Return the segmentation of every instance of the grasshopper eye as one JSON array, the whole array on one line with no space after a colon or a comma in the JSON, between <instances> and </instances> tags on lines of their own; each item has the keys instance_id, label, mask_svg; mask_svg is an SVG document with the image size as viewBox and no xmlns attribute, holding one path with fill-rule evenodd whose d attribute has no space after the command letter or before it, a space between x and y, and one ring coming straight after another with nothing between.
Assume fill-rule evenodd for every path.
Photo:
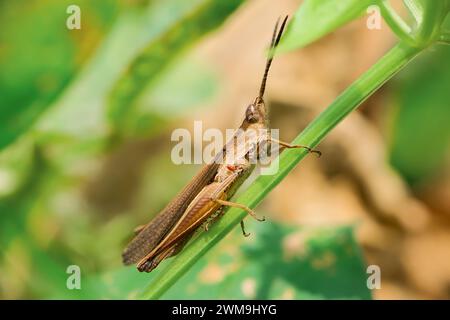
<instances>
[{"instance_id":1,"label":"grasshopper eye","mask_svg":"<svg viewBox=\"0 0 450 320\"><path fill-rule=\"evenodd\" d=\"M252 104L247 107L247 108L245 116L246 117L246 121L250 123L254 123L258 122L259 118L259 116L258 112L253 104Z\"/></svg>"}]
</instances>

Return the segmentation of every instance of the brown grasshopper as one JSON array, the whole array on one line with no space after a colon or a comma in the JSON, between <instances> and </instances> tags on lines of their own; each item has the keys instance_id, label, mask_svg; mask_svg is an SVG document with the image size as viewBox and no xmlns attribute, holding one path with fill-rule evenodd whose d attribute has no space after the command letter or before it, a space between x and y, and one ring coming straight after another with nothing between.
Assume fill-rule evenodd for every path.
<instances>
[{"instance_id":1,"label":"brown grasshopper","mask_svg":"<svg viewBox=\"0 0 450 320\"><path fill-rule=\"evenodd\" d=\"M244 210L259 222L265 218L257 218L256 214L248 207L229 201L236 191L252 172L255 167L249 156L251 152L260 149L263 142L278 144L280 149L289 148L305 148L310 152L321 153L306 146L294 145L273 139L269 133L268 114L263 98L268 74L273 58L274 51L280 40L287 21L286 15L278 31L279 19L276 23L270 46L271 52L267 61L259 93L254 102L247 107L244 120L232 138L215 157L211 163L204 166L201 170L165 208L148 224L135 229L136 235L123 252L123 262L127 265L137 263L137 270L149 272L156 268L161 261L178 253L199 227L203 226L207 230L208 226L222 211L224 207L236 207ZM248 236L245 231L243 221L240 221L243 235ZM233 155L232 160L223 162L231 155ZM258 132L247 136L248 132Z\"/></svg>"}]
</instances>

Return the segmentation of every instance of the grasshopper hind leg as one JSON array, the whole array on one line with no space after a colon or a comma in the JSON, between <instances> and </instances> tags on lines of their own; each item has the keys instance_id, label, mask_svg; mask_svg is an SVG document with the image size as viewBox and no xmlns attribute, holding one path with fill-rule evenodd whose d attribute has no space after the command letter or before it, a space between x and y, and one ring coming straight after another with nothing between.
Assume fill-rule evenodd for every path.
<instances>
[{"instance_id":1,"label":"grasshopper hind leg","mask_svg":"<svg viewBox=\"0 0 450 320\"><path fill-rule=\"evenodd\" d=\"M238 208L243 210L247 212L251 217L260 222L265 221L265 217L259 218L257 216L255 212L246 206L244 205L228 201L219 199L215 199L214 201L223 206L226 206ZM242 232L244 236L245 237L247 237L251 234L245 231L245 229L244 220L241 220L240 224Z\"/></svg>"},{"instance_id":2,"label":"grasshopper hind leg","mask_svg":"<svg viewBox=\"0 0 450 320\"><path fill-rule=\"evenodd\" d=\"M206 233L209 229L209 226L214 223L221 217L223 216L224 212L223 207L222 207L218 209L211 217L207 219L203 225L203 228Z\"/></svg>"},{"instance_id":3,"label":"grasshopper hind leg","mask_svg":"<svg viewBox=\"0 0 450 320\"><path fill-rule=\"evenodd\" d=\"M176 255L181 251L192 236L194 234L190 234L184 239L163 251L157 255L144 261L137 266L138 270L141 272L145 272L149 273L150 272L154 269L165 259Z\"/></svg>"},{"instance_id":4,"label":"grasshopper hind leg","mask_svg":"<svg viewBox=\"0 0 450 320\"><path fill-rule=\"evenodd\" d=\"M168 249L164 251L158 255L152 258L147 260L140 264L137 267L140 272L146 272L148 273L155 269L163 260L167 258L177 254L179 252L180 252L183 246L181 246L175 245L175 246Z\"/></svg>"},{"instance_id":5,"label":"grasshopper hind leg","mask_svg":"<svg viewBox=\"0 0 450 320\"><path fill-rule=\"evenodd\" d=\"M148 273L155 269L163 260L172 255L175 248L174 248L167 250L159 255L153 258L154 259L149 259L142 263L138 265L137 269L141 272L146 272Z\"/></svg>"},{"instance_id":6,"label":"grasshopper hind leg","mask_svg":"<svg viewBox=\"0 0 450 320\"><path fill-rule=\"evenodd\" d=\"M228 201L219 199L215 199L214 201L221 205L226 206L238 208L243 210L247 212L251 217L260 222L265 221L265 217L259 218L257 216L255 212L251 209L244 205Z\"/></svg>"}]
</instances>

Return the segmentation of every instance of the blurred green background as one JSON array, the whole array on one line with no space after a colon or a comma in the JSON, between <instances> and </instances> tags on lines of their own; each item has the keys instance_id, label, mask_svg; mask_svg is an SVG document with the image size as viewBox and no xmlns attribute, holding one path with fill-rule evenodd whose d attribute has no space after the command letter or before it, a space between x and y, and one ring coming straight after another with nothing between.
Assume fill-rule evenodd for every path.
<instances>
[{"instance_id":1,"label":"blurred green background","mask_svg":"<svg viewBox=\"0 0 450 320\"><path fill-rule=\"evenodd\" d=\"M256 84L261 73L255 74L244 68L239 75L227 74L227 59L240 60L241 50L251 51L254 58L264 64L264 46L242 48L244 40L257 38L266 43L276 16L295 10L301 2L288 0L275 4L255 1L171 0L167 1L135 0L68 1L62 0L0 1L0 247L0 297L8 299L31 298L135 298L157 273L164 271L164 263L153 274L140 274L132 267L121 267L121 252L131 236L134 227L151 219L199 168L193 165L175 166L170 160L170 132L177 127L191 127L193 118L207 119L211 125L224 114L228 95L240 96L244 102L253 97L241 92L239 79L251 77ZM256 210L274 218L263 224L249 223L250 239L242 238L238 229L197 263L163 298L241 298L280 299L315 298L319 299L413 297L449 297L439 284L432 288L421 284L421 274L432 272L419 264L419 275L400 267L410 260L382 250L406 235L375 216L360 214L339 222L321 223L317 215L309 225L290 219L297 210L275 206L284 199L301 198L302 194L288 185L283 193L277 192L270 204ZM361 115L383 138L382 160L397 176L404 189L434 222L421 233L436 234L434 223L441 226L442 244L448 241L450 218L449 192L450 96L450 51L447 46L430 50L416 60L362 109ZM354 181L352 192L367 212L379 212L367 199L373 190L353 177L355 173L347 168L323 165L310 169L323 174L328 184L337 190L336 176ZM353 47L346 36L363 28L356 22L340 35L333 35L327 48L318 42L307 54L331 61ZM394 284L381 294L370 292L366 285L366 266L370 263L385 265ZM381 226L379 232L388 234L389 243L374 245L356 230L366 220ZM319 110L327 105L320 100L299 99L285 91L286 101L277 100L277 82L274 78L273 102L286 110L297 104L296 110L317 100ZM81 30L66 29L67 7L72 4L81 7ZM66 284L70 264L81 267L82 290L68 290ZM340 75L329 75L337 93L351 82L341 74L355 74L349 62ZM346 160L325 145L321 162L338 163ZM281 58L285 74L299 72L288 64L301 58L294 53ZM240 32L262 13L266 16L256 25L266 25L265 30ZM382 49L393 45L393 36L387 33L377 37ZM323 77L319 65L317 70L302 69L302 77ZM368 49L358 53L372 62L376 61ZM230 117L217 125L231 127L237 123ZM448 286L450 274L445 275L434 282ZM442 270L447 270L449 256L442 257ZM302 90L303 82L296 78L290 82ZM234 106L239 116L246 104ZM403 204L394 200L392 205L400 209ZM408 250L408 239L399 250ZM345 206L336 211L352 211ZM314 93L314 86L303 90ZM322 88L316 95L326 96ZM280 71L273 78L284 77ZM309 194L304 201L314 201ZM419 246L426 255L429 249ZM217 58L202 59L209 54Z\"/></svg>"}]
</instances>

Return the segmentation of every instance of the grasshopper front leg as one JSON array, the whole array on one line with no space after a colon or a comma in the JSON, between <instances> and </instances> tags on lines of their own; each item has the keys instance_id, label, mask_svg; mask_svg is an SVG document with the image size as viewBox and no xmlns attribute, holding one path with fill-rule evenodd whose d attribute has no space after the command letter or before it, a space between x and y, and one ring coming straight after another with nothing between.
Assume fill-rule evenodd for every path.
<instances>
[{"instance_id":1,"label":"grasshopper front leg","mask_svg":"<svg viewBox=\"0 0 450 320\"><path fill-rule=\"evenodd\" d=\"M316 150L311 148L307 146L301 145L295 145L285 142L273 138L269 138L269 142L270 141L277 144L281 146L280 150L282 150L285 148L291 149L294 148L302 148L307 149L309 153L314 153L318 155L319 158L322 154L319 150Z\"/></svg>"},{"instance_id":2,"label":"grasshopper front leg","mask_svg":"<svg viewBox=\"0 0 450 320\"><path fill-rule=\"evenodd\" d=\"M240 223L241 229L244 236L245 237L251 236L250 235L250 233L246 233L245 229L244 220L241 220Z\"/></svg>"}]
</instances>

